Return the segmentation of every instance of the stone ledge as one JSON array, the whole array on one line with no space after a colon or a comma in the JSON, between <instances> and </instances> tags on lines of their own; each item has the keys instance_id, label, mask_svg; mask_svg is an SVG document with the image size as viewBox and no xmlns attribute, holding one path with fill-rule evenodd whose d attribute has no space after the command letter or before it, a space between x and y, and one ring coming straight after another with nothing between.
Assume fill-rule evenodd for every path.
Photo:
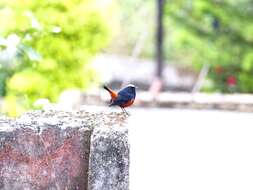
<instances>
[{"instance_id":1,"label":"stone ledge","mask_svg":"<svg viewBox=\"0 0 253 190\"><path fill-rule=\"evenodd\" d=\"M80 189L84 190L88 189L88 179L90 180L90 184L94 182L97 175L92 175L99 173L101 169L108 169L108 174L113 170L120 172L101 178L100 183L106 184L110 181L110 189L114 190L118 189L118 178L122 178L122 190L128 190L128 173L129 149L127 137L127 129L124 125L125 115L114 113L103 114L105 113L92 113L84 111L75 112L53 111L35 111L27 113L16 119L12 119L4 117L0 117L0 189L4 190L17 189L31 189L35 190L48 189L52 190L65 189L71 190ZM117 154L110 151L106 154L94 145L100 141L106 143L107 150L117 150ZM105 190L104 186L96 186L91 185L89 190ZM120 142L116 139L121 139L125 146L118 146L114 142ZM96 160L100 160L100 162L94 162L94 155L96 155ZM123 168L121 163L125 163ZM105 158L108 159L104 164Z\"/></svg>"},{"instance_id":2,"label":"stone ledge","mask_svg":"<svg viewBox=\"0 0 253 190\"><path fill-rule=\"evenodd\" d=\"M135 106L140 107L156 107L179 108L202 109L208 109L229 110L234 111L253 112L253 94L228 94L212 93L214 94L202 93L166 92L161 92L158 96L154 98L151 93L147 92L137 92L137 98L136 96ZM96 92L94 93L89 93L83 94L81 104L92 104L99 105L97 104L103 105L107 104L109 100L107 92Z\"/></svg>"}]
</instances>

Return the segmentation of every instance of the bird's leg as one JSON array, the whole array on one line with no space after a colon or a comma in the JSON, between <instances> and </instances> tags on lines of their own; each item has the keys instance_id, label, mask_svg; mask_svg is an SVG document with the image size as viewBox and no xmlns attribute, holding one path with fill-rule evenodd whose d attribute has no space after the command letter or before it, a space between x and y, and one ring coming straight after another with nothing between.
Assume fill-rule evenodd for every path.
<instances>
[{"instance_id":1,"label":"bird's leg","mask_svg":"<svg viewBox=\"0 0 253 190\"><path fill-rule=\"evenodd\" d=\"M124 113L125 113L124 109L122 108L124 107L120 107L123 112Z\"/></svg>"},{"instance_id":2,"label":"bird's leg","mask_svg":"<svg viewBox=\"0 0 253 190\"><path fill-rule=\"evenodd\" d=\"M124 109L126 108L123 108L124 112L128 115L131 115Z\"/></svg>"},{"instance_id":3,"label":"bird's leg","mask_svg":"<svg viewBox=\"0 0 253 190\"><path fill-rule=\"evenodd\" d=\"M124 114L128 114L124 108L122 107L120 107L122 110Z\"/></svg>"}]
</instances>

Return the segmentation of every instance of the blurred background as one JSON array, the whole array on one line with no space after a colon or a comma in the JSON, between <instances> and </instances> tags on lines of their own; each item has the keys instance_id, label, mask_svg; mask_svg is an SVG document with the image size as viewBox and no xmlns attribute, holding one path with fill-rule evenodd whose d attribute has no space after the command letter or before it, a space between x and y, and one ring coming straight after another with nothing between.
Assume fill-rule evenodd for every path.
<instances>
[{"instance_id":1,"label":"blurred background","mask_svg":"<svg viewBox=\"0 0 253 190\"><path fill-rule=\"evenodd\" d=\"M131 160L130 181L131 190L150 189L252 189L253 167L252 143L253 145L252 115L253 107L253 35L253 0L97 0L0 0L0 112L14 117L28 110L53 107L77 109L84 105L98 105L105 106L110 97L101 87L103 83L114 89L119 89L129 83L139 86L135 107L128 110L131 114L130 123ZM95 110L101 109L95 106Z\"/></svg>"},{"instance_id":2,"label":"blurred background","mask_svg":"<svg viewBox=\"0 0 253 190\"><path fill-rule=\"evenodd\" d=\"M129 83L135 83L141 91L151 92L155 96L161 91L194 93L198 92L233 93L253 93L253 21L253 2L249 0L212 0L208 1L198 0L171 0L166 2L151 0L142 1L138 0L79 0L53 1L45 0L41 1L29 0L24 1L14 0L10 1L0 0L0 80L1 112L14 116L27 110L39 107L47 103L57 103L59 99L69 105L71 101L89 92L94 93L104 83L117 89ZM85 101L80 100L80 104L85 104Z\"/></svg>"}]
</instances>

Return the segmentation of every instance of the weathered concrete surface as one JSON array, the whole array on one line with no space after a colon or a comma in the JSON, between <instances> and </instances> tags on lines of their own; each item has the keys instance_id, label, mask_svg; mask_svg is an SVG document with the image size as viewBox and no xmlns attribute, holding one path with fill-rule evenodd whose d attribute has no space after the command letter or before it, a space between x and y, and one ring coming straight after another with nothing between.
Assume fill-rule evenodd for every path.
<instances>
[{"instance_id":1,"label":"weathered concrete surface","mask_svg":"<svg viewBox=\"0 0 253 190\"><path fill-rule=\"evenodd\" d=\"M32 190L42 190L47 189L54 190L75 190L77 189L86 190L88 183L88 176L90 145L90 139L92 131L97 127L101 125L105 126L118 125L125 119L116 114L90 113L84 111L76 112L50 111L33 111L25 114L16 120L12 120L7 118L0 118L0 190L21 190L25 189Z\"/></svg>"},{"instance_id":2,"label":"weathered concrete surface","mask_svg":"<svg viewBox=\"0 0 253 190\"><path fill-rule=\"evenodd\" d=\"M126 127L100 127L94 129L91 140L91 147L89 177L89 189L92 190L129 190L129 152L128 135L128 131Z\"/></svg>"}]
</instances>

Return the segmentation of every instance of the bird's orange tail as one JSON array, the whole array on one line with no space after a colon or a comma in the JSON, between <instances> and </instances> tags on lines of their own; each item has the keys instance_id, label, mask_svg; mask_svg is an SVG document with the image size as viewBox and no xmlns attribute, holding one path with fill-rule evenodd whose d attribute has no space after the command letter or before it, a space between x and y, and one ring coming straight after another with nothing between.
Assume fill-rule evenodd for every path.
<instances>
[{"instance_id":1,"label":"bird's orange tail","mask_svg":"<svg viewBox=\"0 0 253 190\"><path fill-rule=\"evenodd\" d=\"M103 88L109 92L111 96L111 99L114 100L116 99L117 95L118 94L106 86L104 84Z\"/></svg>"}]
</instances>

